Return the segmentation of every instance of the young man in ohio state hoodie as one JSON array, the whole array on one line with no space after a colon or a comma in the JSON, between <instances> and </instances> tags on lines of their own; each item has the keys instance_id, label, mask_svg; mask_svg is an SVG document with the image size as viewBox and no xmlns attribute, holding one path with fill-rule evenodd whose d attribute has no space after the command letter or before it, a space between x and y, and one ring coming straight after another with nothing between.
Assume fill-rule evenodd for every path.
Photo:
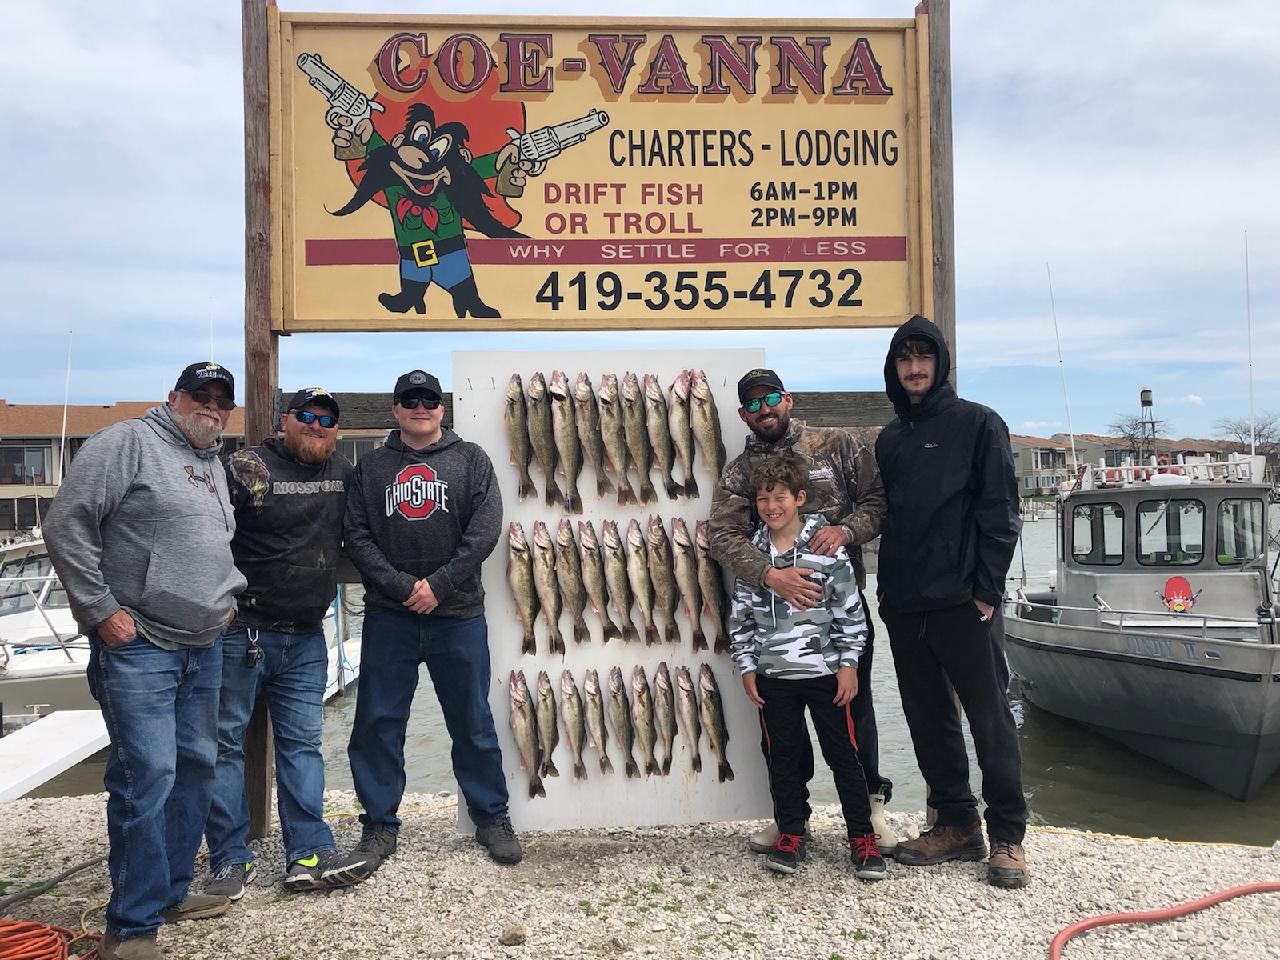
<instances>
[{"instance_id":1,"label":"young man in ohio state hoodie","mask_svg":"<svg viewBox=\"0 0 1280 960\"><path fill-rule=\"evenodd\" d=\"M452 767L476 829L476 838L498 863L519 863L523 853L508 816L508 796L497 735L488 701L490 666L480 567L496 546L502 522L501 497L491 461L480 446L463 440L443 424L443 393L436 377L415 369L401 376L395 384L392 412L399 426L380 449L359 459L348 498L345 531L346 551L362 575L366 604L356 716L348 751L355 788L364 809L362 839L356 850L384 859L395 853L400 821L396 814L405 789L404 746L407 723L421 663L426 663L452 740Z\"/></svg>"}]
</instances>

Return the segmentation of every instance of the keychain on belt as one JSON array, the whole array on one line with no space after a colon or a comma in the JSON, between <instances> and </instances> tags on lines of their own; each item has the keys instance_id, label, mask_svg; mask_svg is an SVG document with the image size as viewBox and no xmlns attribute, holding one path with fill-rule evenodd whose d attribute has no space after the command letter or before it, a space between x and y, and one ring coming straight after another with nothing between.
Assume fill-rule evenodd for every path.
<instances>
[{"instance_id":1,"label":"keychain on belt","mask_svg":"<svg viewBox=\"0 0 1280 960\"><path fill-rule=\"evenodd\" d=\"M246 649L245 662L246 667L251 668L255 668L262 661L264 654L262 647L258 643L258 632L253 629L247 629L246 634L250 643Z\"/></svg>"}]
</instances>

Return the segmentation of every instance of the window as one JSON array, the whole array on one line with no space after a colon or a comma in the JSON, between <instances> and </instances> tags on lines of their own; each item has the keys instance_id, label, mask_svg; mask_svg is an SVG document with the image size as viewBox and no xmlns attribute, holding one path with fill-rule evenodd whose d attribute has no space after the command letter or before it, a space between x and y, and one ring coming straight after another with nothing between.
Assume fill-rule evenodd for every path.
<instances>
[{"instance_id":1,"label":"window","mask_svg":"<svg viewBox=\"0 0 1280 960\"><path fill-rule=\"evenodd\" d=\"M337 451L347 458L353 464L357 463L360 457L372 452L383 445L384 440L379 437L352 437L348 438L339 438L337 445Z\"/></svg>"},{"instance_id":2,"label":"window","mask_svg":"<svg viewBox=\"0 0 1280 960\"><path fill-rule=\"evenodd\" d=\"M1217 561L1221 565L1241 565L1265 553L1265 540L1263 522L1264 514L1262 500L1225 499L1218 506L1216 544Z\"/></svg>"},{"instance_id":3,"label":"window","mask_svg":"<svg viewBox=\"0 0 1280 960\"><path fill-rule=\"evenodd\" d=\"M1137 510L1137 559L1142 565L1165 566L1197 565L1203 558L1204 546L1204 505L1200 500L1172 499L1141 502Z\"/></svg>"},{"instance_id":4,"label":"window","mask_svg":"<svg viewBox=\"0 0 1280 960\"><path fill-rule=\"evenodd\" d=\"M0 441L0 484L17 485L46 484L52 482L50 467L52 460L52 449L50 445L39 445L16 441Z\"/></svg>"},{"instance_id":5,"label":"window","mask_svg":"<svg viewBox=\"0 0 1280 960\"><path fill-rule=\"evenodd\" d=\"M34 609L36 600L47 585L42 582L26 582L24 583L8 583L0 587L0 614ZM35 555L9 561L0 566L0 576L7 578L36 578L49 576L52 572L51 564L47 556Z\"/></svg>"},{"instance_id":6,"label":"window","mask_svg":"<svg viewBox=\"0 0 1280 960\"><path fill-rule=\"evenodd\" d=\"M1077 563L1089 565L1116 565L1123 562L1124 552L1123 546L1124 516L1122 507L1117 503L1085 503L1074 506L1072 513L1072 556Z\"/></svg>"}]
</instances>

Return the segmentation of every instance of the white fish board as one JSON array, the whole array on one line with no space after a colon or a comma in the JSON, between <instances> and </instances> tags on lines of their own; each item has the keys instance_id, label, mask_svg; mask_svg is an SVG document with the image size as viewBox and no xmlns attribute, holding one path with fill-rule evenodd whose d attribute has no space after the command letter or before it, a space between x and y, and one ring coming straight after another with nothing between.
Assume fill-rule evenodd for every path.
<instances>
[{"instance_id":1,"label":"white fish board","mask_svg":"<svg viewBox=\"0 0 1280 960\"><path fill-rule=\"evenodd\" d=\"M543 520L552 534L565 513L562 504L547 508L543 501L544 479L535 461L529 468L540 495L518 502L518 473L510 461L503 412L509 375L519 372L526 387L532 374L540 370L549 383L553 369L565 370L571 386L579 371L586 372L597 392L604 373L655 373L665 392L683 368L705 370L714 393L728 460L741 453L747 432L737 415L736 383L743 373L765 363L763 348L689 351L595 351L455 352L453 379L454 427L462 438L481 444L493 461L504 502L504 525L498 545L483 567L492 679L489 698L503 754L513 824L517 830L551 830L617 826L624 827L772 818L772 805L760 743L758 711L746 698L729 655L692 650L691 629L681 607L675 615L682 635L680 644L601 643L602 626L588 606L584 616L593 636L591 642L575 646L567 610L559 622L568 647L565 656L549 655L545 620L538 618L536 655L520 655L522 630L507 580L507 523L520 522L530 543L534 521ZM696 685L699 666L710 663L720 689L730 741L726 752L736 779L720 784L705 729L700 740L702 774L692 773L683 727L676 738L670 775L627 780L617 738L606 720L614 772L603 776L589 738L584 754L588 779L574 782L568 740L560 723L560 741L552 757L561 775L544 780L547 797L531 798L510 726L509 671L522 669L536 702L537 673L547 670L559 705L561 671L571 670L582 697L585 670L595 668L604 694L612 666L621 667L630 700L632 666L643 665L651 690L656 666L666 660L674 685L677 666L687 666ZM618 506L614 494L598 500L593 469L584 464L579 482L584 514L570 517L577 537L577 520L591 520L599 539L602 520L616 520L622 535L633 517L645 528L650 514L660 515L669 536L671 519L683 517L692 536L697 521L708 518L715 481L698 453L694 462L700 498L668 500L655 467L651 474L659 500L652 504ZM471 831L464 803L460 803L459 830ZM683 472L678 464L672 473L680 483ZM558 473L557 484L564 490L564 477Z\"/></svg>"},{"instance_id":2,"label":"white fish board","mask_svg":"<svg viewBox=\"0 0 1280 960\"><path fill-rule=\"evenodd\" d=\"M108 745L109 738L101 712L94 710L61 710L43 717L0 740L0 802L16 799Z\"/></svg>"}]
</instances>

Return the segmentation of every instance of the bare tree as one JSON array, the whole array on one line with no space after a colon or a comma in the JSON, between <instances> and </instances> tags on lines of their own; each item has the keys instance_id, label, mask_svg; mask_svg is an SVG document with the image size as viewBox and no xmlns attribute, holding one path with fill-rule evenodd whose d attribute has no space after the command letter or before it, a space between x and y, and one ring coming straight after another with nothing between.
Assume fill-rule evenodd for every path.
<instances>
[{"instance_id":1,"label":"bare tree","mask_svg":"<svg viewBox=\"0 0 1280 960\"><path fill-rule=\"evenodd\" d=\"M1144 455L1144 449L1149 445L1154 446L1157 438L1168 433L1169 425L1168 420L1158 419L1154 420L1154 435L1148 436L1149 425L1139 416L1133 415L1121 415L1107 427L1112 435L1123 440L1125 445L1137 460ZM1152 451L1145 451L1149 455Z\"/></svg>"},{"instance_id":2,"label":"bare tree","mask_svg":"<svg viewBox=\"0 0 1280 960\"><path fill-rule=\"evenodd\" d=\"M1268 411L1262 411L1255 416L1254 434L1259 452L1274 452L1280 445L1280 414ZM1236 418L1224 417L1215 421L1215 429L1218 435L1247 447L1251 436L1249 417Z\"/></svg>"}]
</instances>

